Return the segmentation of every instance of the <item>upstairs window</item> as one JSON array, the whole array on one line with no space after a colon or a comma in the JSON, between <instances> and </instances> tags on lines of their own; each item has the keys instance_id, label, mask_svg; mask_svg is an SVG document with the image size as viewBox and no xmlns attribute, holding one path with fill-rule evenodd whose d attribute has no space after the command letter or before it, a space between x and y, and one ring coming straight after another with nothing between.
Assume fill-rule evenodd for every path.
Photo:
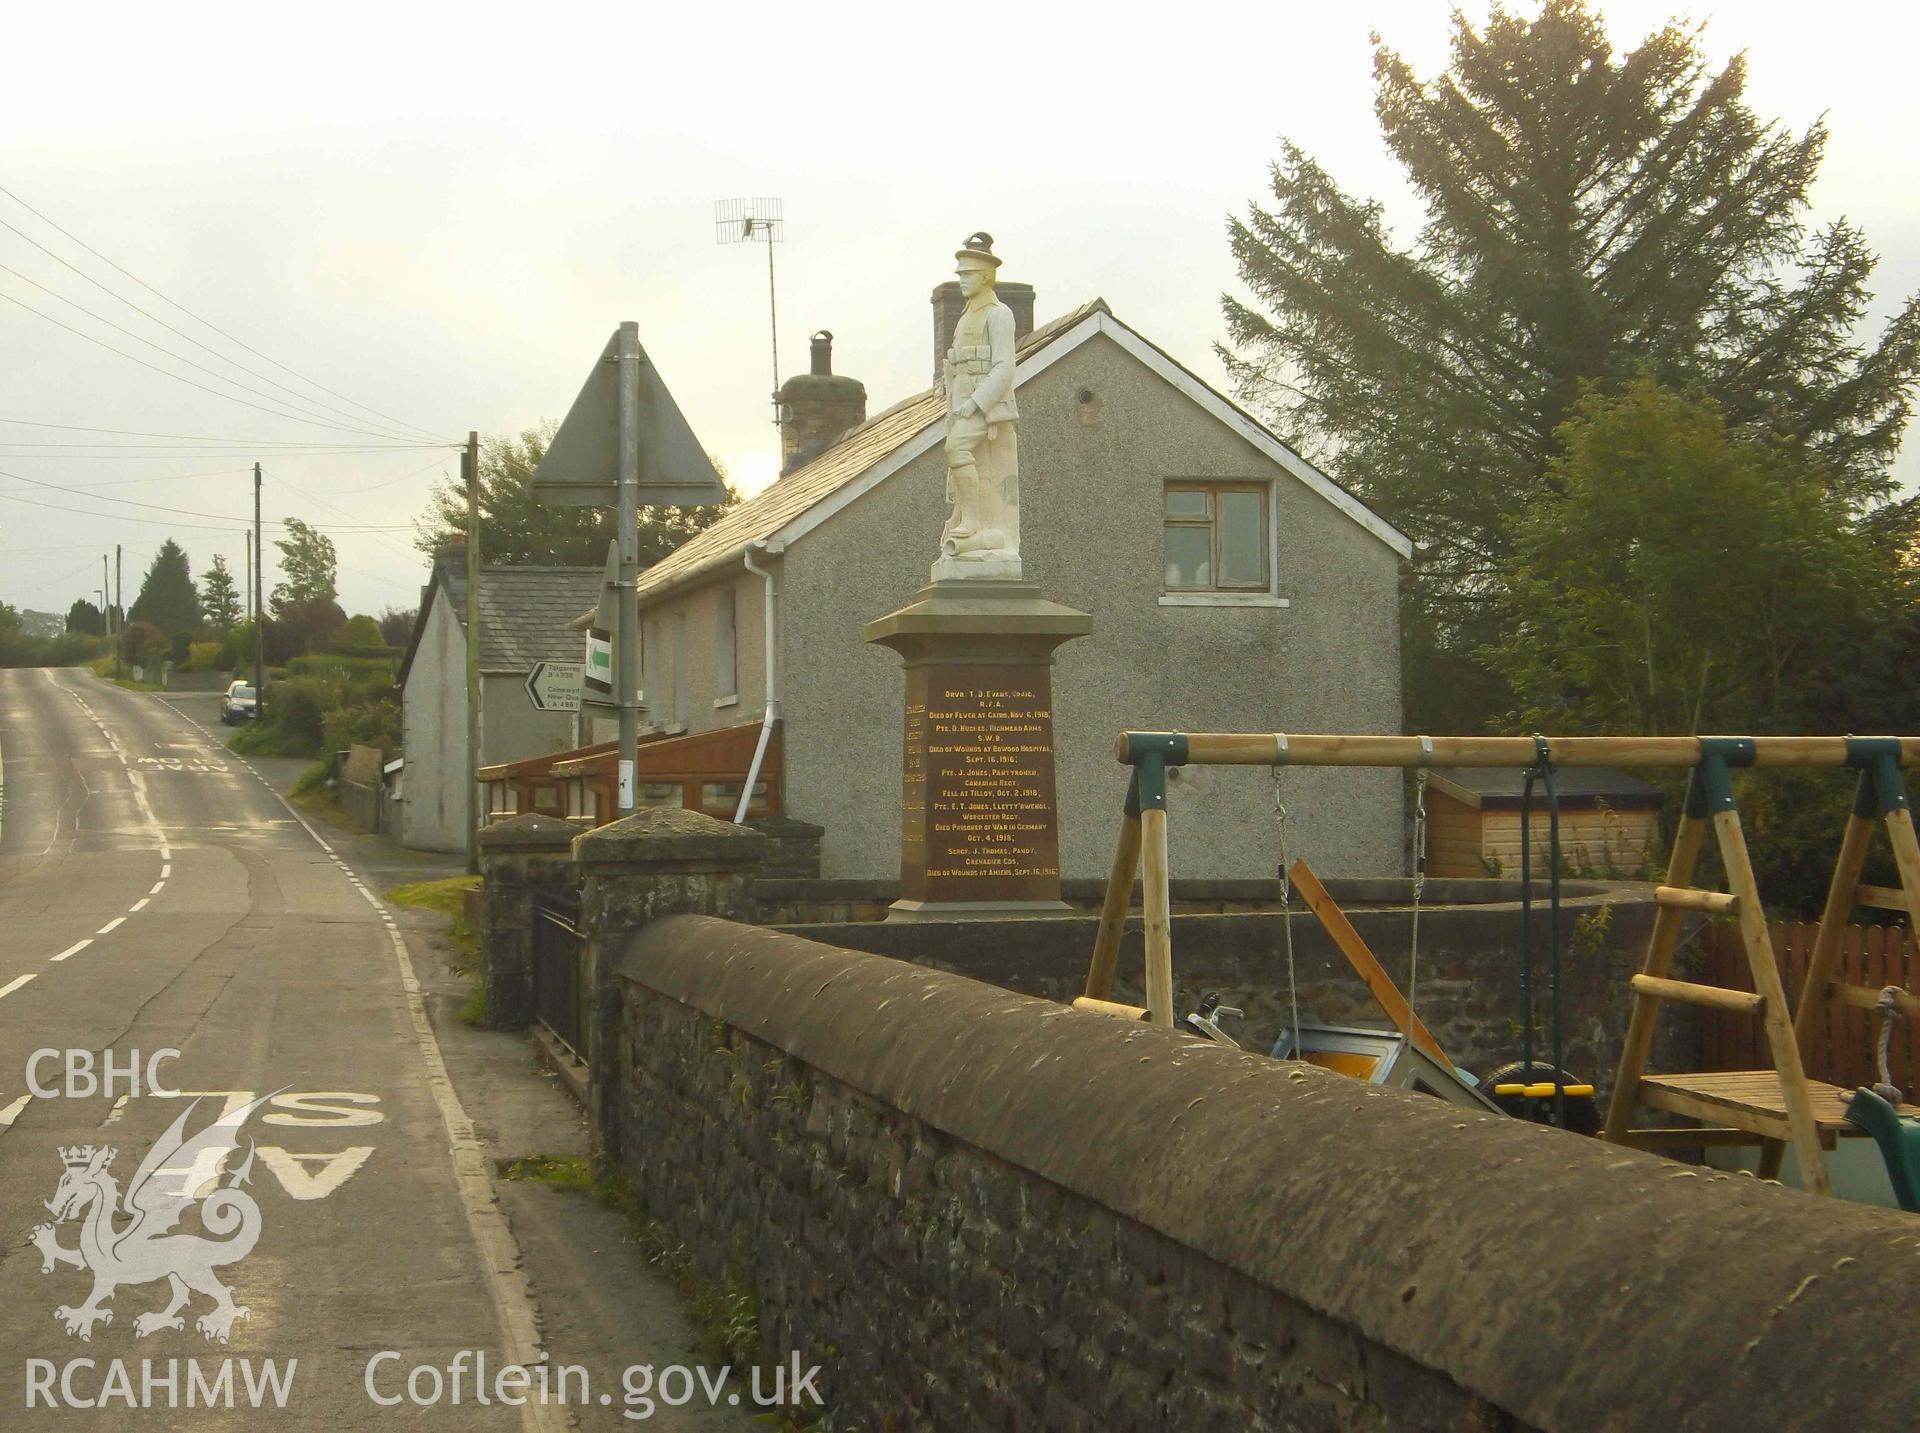
<instances>
[{"instance_id":1,"label":"upstairs window","mask_svg":"<svg viewBox=\"0 0 1920 1433\"><path fill-rule=\"evenodd\" d=\"M1167 592L1266 592L1270 590L1270 530L1267 510L1268 490L1265 484L1252 483L1179 481L1166 484L1163 541Z\"/></svg>"}]
</instances>

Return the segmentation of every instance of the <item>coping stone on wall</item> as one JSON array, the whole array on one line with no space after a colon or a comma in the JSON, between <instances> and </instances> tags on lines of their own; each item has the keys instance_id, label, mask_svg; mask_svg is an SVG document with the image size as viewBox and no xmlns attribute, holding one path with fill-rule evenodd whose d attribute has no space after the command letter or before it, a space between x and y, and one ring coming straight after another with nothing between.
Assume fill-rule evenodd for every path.
<instances>
[{"instance_id":1,"label":"coping stone on wall","mask_svg":"<svg viewBox=\"0 0 1920 1433\"><path fill-rule=\"evenodd\" d=\"M633 937L617 976L723 1021L908 1115L1127 1217L1336 1319L1542 1428L1765 1426L1791 1408L1830 1426L1904 1426L1920 1401L1920 1370L1883 1321L1911 1301L1920 1248L1912 1217L1813 1197L1179 1036L1169 1030L1108 1020L934 970L700 916L659 920Z\"/></svg>"},{"instance_id":2,"label":"coping stone on wall","mask_svg":"<svg viewBox=\"0 0 1920 1433\"><path fill-rule=\"evenodd\" d=\"M481 847L489 849L551 849L568 848L581 833L581 826L576 822L537 813L526 813L484 826L479 833L478 840Z\"/></svg>"},{"instance_id":3,"label":"coping stone on wall","mask_svg":"<svg viewBox=\"0 0 1920 1433\"><path fill-rule=\"evenodd\" d=\"M768 845L767 838L754 830L679 807L646 808L625 818L578 835L572 843L576 862L597 865L638 865L677 870L727 868L761 861Z\"/></svg>"}]
</instances>

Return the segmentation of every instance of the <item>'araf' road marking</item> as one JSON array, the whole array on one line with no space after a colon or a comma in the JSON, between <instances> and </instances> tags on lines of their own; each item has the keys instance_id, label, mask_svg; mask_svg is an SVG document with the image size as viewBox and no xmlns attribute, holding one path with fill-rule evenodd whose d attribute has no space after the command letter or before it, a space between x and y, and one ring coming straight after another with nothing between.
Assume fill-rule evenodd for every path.
<instances>
[{"instance_id":1,"label":"'araf' road marking","mask_svg":"<svg viewBox=\"0 0 1920 1433\"><path fill-rule=\"evenodd\" d=\"M98 935L104 935L110 933L123 923L126 917L122 916L114 919L101 928L95 933Z\"/></svg>"},{"instance_id":2,"label":"'araf' road marking","mask_svg":"<svg viewBox=\"0 0 1920 1433\"><path fill-rule=\"evenodd\" d=\"M4 987L0 987L0 999L20 988L30 981L35 978L36 972L31 972L15 979Z\"/></svg>"},{"instance_id":3,"label":"'araf' road marking","mask_svg":"<svg viewBox=\"0 0 1920 1433\"><path fill-rule=\"evenodd\" d=\"M52 962L62 962L90 946L93 938L87 938L79 941L60 953L51 957Z\"/></svg>"}]
</instances>

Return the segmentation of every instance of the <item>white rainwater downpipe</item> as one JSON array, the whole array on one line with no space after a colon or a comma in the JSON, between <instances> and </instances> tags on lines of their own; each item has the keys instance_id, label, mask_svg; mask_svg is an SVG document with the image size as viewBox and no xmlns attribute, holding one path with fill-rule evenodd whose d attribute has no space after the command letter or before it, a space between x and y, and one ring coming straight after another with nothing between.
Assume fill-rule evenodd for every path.
<instances>
[{"instance_id":1,"label":"white rainwater downpipe","mask_svg":"<svg viewBox=\"0 0 1920 1433\"><path fill-rule=\"evenodd\" d=\"M734 824L744 824L775 724L779 717L779 704L775 662L777 589L773 570L756 565L754 553L756 547L767 557L778 557L782 549L763 542L749 543L743 554L746 569L763 580L763 683L765 694L765 710L757 744L734 818Z\"/></svg>"}]
</instances>

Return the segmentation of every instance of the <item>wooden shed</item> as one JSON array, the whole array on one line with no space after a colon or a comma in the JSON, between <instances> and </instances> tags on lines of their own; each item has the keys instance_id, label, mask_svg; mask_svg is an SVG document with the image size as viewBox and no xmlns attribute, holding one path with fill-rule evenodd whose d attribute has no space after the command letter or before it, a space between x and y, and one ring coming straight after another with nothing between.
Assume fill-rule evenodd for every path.
<instances>
[{"instance_id":1,"label":"wooden shed","mask_svg":"<svg viewBox=\"0 0 1920 1433\"><path fill-rule=\"evenodd\" d=\"M1434 768L1428 790L1427 873L1436 877L1517 876L1520 866L1520 821L1525 772L1506 768ZM1653 853L1659 852L1659 791L1649 783L1622 771L1602 768L1555 770L1561 846L1565 867L1578 874L1630 878L1642 875ZM1535 871L1545 876L1549 831L1544 783L1535 781L1529 833Z\"/></svg>"}]
</instances>

